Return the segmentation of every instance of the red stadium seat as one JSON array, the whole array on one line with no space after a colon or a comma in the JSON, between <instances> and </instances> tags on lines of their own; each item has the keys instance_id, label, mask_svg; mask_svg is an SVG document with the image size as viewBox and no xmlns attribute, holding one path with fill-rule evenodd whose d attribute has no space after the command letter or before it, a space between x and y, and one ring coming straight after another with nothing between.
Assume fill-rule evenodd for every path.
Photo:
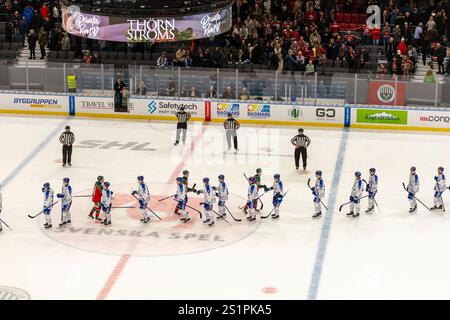
<instances>
[{"instance_id":1,"label":"red stadium seat","mask_svg":"<svg viewBox=\"0 0 450 320\"><path fill-rule=\"evenodd\" d=\"M349 29L353 30L359 27L359 24L355 23L350 23L349 25Z\"/></svg>"},{"instance_id":2,"label":"red stadium seat","mask_svg":"<svg viewBox=\"0 0 450 320\"><path fill-rule=\"evenodd\" d=\"M347 30L348 28L348 24L346 23L340 23L340 29L343 30Z\"/></svg>"},{"instance_id":3,"label":"red stadium seat","mask_svg":"<svg viewBox=\"0 0 450 320\"><path fill-rule=\"evenodd\" d=\"M344 13L344 22L347 23L351 23L351 13Z\"/></svg>"},{"instance_id":4,"label":"red stadium seat","mask_svg":"<svg viewBox=\"0 0 450 320\"><path fill-rule=\"evenodd\" d=\"M355 13L352 13L352 15L351 22L354 23L358 23L360 22L359 18L359 14Z\"/></svg>"},{"instance_id":5,"label":"red stadium seat","mask_svg":"<svg viewBox=\"0 0 450 320\"><path fill-rule=\"evenodd\" d=\"M336 20L338 23L342 23L343 21L343 13L339 13L341 12L337 13L336 14Z\"/></svg>"}]
</instances>

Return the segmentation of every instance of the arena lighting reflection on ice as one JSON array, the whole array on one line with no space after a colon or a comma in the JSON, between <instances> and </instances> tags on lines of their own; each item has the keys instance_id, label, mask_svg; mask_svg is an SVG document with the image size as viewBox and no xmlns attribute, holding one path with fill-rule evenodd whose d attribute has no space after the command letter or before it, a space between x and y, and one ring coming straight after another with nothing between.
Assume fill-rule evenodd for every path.
<instances>
[{"instance_id":1,"label":"arena lighting reflection on ice","mask_svg":"<svg viewBox=\"0 0 450 320\"><path fill-rule=\"evenodd\" d=\"M232 14L231 5L217 10L217 11L192 15L172 17L152 17L146 18L98 15L82 12L79 7L75 6L66 7L62 5L63 19L63 27L66 32L78 36L92 39L121 42L156 42L183 41L211 37L224 33L231 29L232 23Z\"/></svg>"}]
</instances>

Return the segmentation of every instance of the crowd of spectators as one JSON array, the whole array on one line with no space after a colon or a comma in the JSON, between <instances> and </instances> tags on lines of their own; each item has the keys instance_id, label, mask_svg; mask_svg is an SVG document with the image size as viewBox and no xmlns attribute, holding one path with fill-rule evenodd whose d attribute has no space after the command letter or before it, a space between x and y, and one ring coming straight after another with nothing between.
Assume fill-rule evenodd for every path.
<instances>
[{"instance_id":1,"label":"crowd of spectators","mask_svg":"<svg viewBox=\"0 0 450 320\"><path fill-rule=\"evenodd\" d=\"M357 72L369 67L377 70L380 76L389 75L398 75L407 80L415 70L418 62L436 64L439 73L449 72L444 63L447 54L448 36L450 29L450 2L438 0L420 2L428 4L421 11L416 4L422 0L371 0L367 1L347 0L236 0L233 6L234 20L232 30L213 39L205 39L186 44L180 44L174 54L160 53L154 63L158 68L167 68L172 66L220 68L245 64L261 65L266 68L286 72L303 71L310 75L323 66L345 68L350 72ZM121 50L145 51L163 44L118 44L79 38L68 34L61 29L61 8L57 1L2 0L1 12L9 14L11 30L7 37L24 44L27 40L31 59L35 58L35 49L38 45L43 60L47 50L72 51L75 59L79 59L85 64L102 63L101 54L95 53L107 48L117 48ZM350 28L339 22L339 14L346 12L356 12L364 14L368 5L377 5L381 7L381 25L371 28L362 23ZM387 60L382 64L376 64L376 60Z\"/></svg>"}]
</instances>

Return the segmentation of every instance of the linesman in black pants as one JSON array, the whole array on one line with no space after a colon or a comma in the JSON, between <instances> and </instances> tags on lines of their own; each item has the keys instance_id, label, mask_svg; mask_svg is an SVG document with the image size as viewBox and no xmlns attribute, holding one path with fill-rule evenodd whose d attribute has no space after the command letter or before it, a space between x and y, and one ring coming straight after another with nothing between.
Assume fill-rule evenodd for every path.
<instances>
[{"instance_id":1,"label":"linesman in black pants","mask_svg":"<svg viewBox=\"0 0 450 320\"><path fill-rule=\"evenodd\" d=\"M306 170L307 164L307 149L309 146L311 142L311 140L303 133L304 131L301 127L298 131L298 135L291 139L291 143L295 146L295 151L294 155L295 159L295 165L297 170L299 169L299 165L300 155L302 156L303 168L303 170Z\"/></svg>"},{"instance_id":2,"label":"linesman in black pants","mask_svg":"<svg viewBox=\"0 0 450 320\"><path fill-rule=\"evenodd\" d=\"M63 167L67 165L66 164L67 162L69 166L71 166L71 162L72 148L75 138L74 134L70 130L70 126L66 126L64 131L61 135L59 139L59 140L63 146L62 148L63 160Z\"/></svg>"},{"instance_id":3,"label":"linesman in black pants","mask_svg":"<svg viewBox=\"0 0 450 320\"><path fill-rule=\"evenodd\" d=\"M183 134L182 140L184 145L186 140L187 123L191 117L191 114L185 111L185 109L182 105L177 112L176 111L175 115L178 121L177 125L176 138L174 145L178 145L180 140L180 134L183 133Z\"/></svg>"},{"instance_id":4,"label":"linesman in black pants","mask_svg":"<svg viewBox=\"0 0 450 320\"><path fill-rule=\"evenodd\" d=\"M233 137L233 141L235 152L239 151L238 150L238 144L237 135L236 131L240 128L240 124L237 120L233 118L232 113L228 113L228 119L224 121L224 127L226 130L226 137L227 141L228 149L231 149L231 141Z\"/></svg>"}]
</instances>

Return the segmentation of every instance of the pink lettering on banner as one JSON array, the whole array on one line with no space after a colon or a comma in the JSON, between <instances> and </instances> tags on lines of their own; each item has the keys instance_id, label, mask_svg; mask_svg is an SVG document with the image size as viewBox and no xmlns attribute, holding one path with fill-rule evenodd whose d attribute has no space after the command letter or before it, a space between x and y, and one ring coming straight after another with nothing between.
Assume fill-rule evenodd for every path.
<instances>
[{"instance_id":1,"label":"pink lettering on banner","mask_svg":"<svg viewBox=\"0 0 450 320\"><path fill-rule=\"evenodd\" d=\"M100 27L101 21L100 17L93 15L86 16L82 14L81 14L76 17L76 22L79 27L80 32L81 36L86 37L96 37L99 31Z\"/></svg>"}]
</instances>

